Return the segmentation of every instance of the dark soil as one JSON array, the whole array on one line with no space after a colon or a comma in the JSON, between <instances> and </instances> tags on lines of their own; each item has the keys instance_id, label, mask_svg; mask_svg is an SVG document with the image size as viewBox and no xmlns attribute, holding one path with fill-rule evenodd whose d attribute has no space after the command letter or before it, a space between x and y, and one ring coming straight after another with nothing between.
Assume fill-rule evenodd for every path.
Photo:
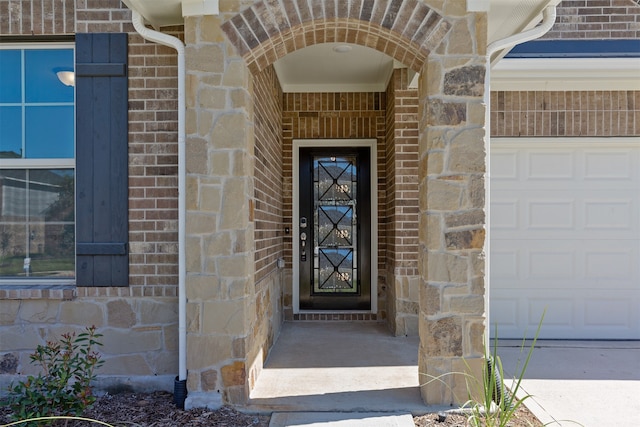
<instances>
[{"instance_id":1,"label":"dark soil","mask_svg":"<svg viewBox=\"0 0 640 427\"><path fill-rule=\"evenodd\" d=\"M223 407L217 410L199 409L184 411L176 408L172 394L165 392L155 392L150 394L140 393L124 393L113 395L108 394L101 397L95 403L83 416L102 421L118 427L164 427L187 426L251 427L268 427L271 416L241 413L229 407ZM447 414L429 414L413 418L417 427L464 427L468 426L465 415ZM525 408L517 412L515 422L509 427L539 427L543 425ZM94 427L99 424L79 421L71 421L66 424L62 420L53 425L59 427ZM2 406L0 410L0 427L9 422L10 410L7 406Z\"/></svg>"}]
</instances>

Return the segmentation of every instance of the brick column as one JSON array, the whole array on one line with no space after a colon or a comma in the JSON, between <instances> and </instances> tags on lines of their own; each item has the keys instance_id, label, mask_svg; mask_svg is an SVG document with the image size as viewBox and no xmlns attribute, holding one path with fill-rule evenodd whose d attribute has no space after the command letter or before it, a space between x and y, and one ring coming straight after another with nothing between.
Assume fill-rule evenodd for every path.
<instances>
[{"instance_id":1,"label":"brick column","mask_svg":"<svg viewBox=\"0 0 640 427\"><path fill-rule=\"evenodd\" d=\"M220 26L224 15L185 18L187 119L187 265L188 335L187 341L188 395L186 406L215 406L221 403L244 404L248 396L248 339L255 310L252 306L254 263L252 201L253 115L251 97L251 77L243 59L235 54L224 41Z\"/></svg>"},{"instance_id":2,"label":"brick column","mask_svg":"<svg viewBox=\"0 0 640 427\"><path fill-rule=\"evenodd\" d=\"M408 69L395 69L387 89L386 98L387 107L386 112L386 156L387 198L386 206L387 224L387 267L388 317L394 335L416 336L418 331L419 292L418 257L418 91L409 87L411 76Z\"/></svg>"},{"instance_id":3,"label":"brick column","mask_svg":"<svg viewBox=\"0 0 640 427\"><path fill-rule=\"evenodd\" d=\"M431 54L421 73L420 90L420 115L421 119L419 176L420 208L420 234L419 267L421 280L419 326L420 337L419 366L422 397L427 404L463 403L467 398L465 377L453 373L467 371L465 362L471 366L474 374L478 375L483 362L484 300L485 177L486 166L483 92L485 72L484 49L486 45L486 16L482 14L467 14L462 1L445 11L451 19L452 29L437 52Z\"/></svg>"}]
</instances>

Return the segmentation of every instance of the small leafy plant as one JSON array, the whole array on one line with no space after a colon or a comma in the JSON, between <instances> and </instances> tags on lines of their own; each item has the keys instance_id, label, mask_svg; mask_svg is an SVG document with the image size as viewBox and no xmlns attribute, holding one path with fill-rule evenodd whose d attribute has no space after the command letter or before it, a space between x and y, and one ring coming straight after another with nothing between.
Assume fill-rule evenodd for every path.
<instances>
[{"instance_id":1,"label":"small leafy plant","mask_svg":"<svg viewBox=\"0 0 640 427\"><path fill-rule=\"evenodd\" d=\"M60 341L50 341L43 345L39 345L34 352L30 355L31 363L40 365L42 372L35 376L28 376L26 380L10 386L8 400L13 413L12 420L25 420L42 417L75 416L82 414L84 410L93 404L96 399L92 392L92 382L95 378L95 370L104 363L95 349L102 344L97 340L103 336L96 332L96 327L92 326L76 336L75 332L62 334ZM34 421L19 425L35 426L40 424Z\"/></svg>"}]
</instances>

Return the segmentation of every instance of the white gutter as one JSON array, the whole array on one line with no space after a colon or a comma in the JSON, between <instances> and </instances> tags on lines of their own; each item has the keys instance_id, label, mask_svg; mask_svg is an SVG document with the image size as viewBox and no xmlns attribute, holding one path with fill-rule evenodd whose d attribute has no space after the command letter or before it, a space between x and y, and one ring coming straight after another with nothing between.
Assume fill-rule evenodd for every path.
<instances>
[{"instance_id":1,"label":"white gutter","mask_svg":"<svg viewBox=\"0 0 640 427\"><path fill-rule=\"evenodd\" d=\"M178 377L180 381L186 380L187 375L186 358L186 263L185 240L186 229L185 225L186 207L186 185L185 112L186 108L185 97L185 47L180 39L145 27L143 18L138 11L132 8L132 20L134 28L144 39L174 48L178 55L178 257L179 270L178 297L179 372Z\"/></svg>"},{"instance_id":2,"label":"white gutter","mask_svg":"<svg viewBox=\"0 0 640 427\"><path fill-rule=\"evenodd\" d=\"M486 59L485 86L484 98L485 108L485 133L487 142L486 147L486 169L485 192L486 215L485 218L487 230L485 241L485 275L486 279L485 290L485 310L486 314L485 339L485 348L489 352L491 331L489 311L490 295L490 286L489 282L490 274L489 256L490 252L490 245L489 241L490 233L490 214L489 210L490 196L490 151L491 129L490 125L491 121L490 113L491 79L491 58L494 53L503 49L507 49L519 44L536 39L544 35L552 28L555 23L556 17L556 5L549 5L543 11L543 19L540 25L520 33L493 42L487 46Z\"/></svg>"},{"instance_id":3,"label":"white gutter","mask_svg":"<svg viewBox=\"0 0 640 427\"><path fill-rule=\"evenodd\" d=\"M556 5L549 5L543 11L543 20L540 25L520 33L518 33L500 40L497 40L488 45L487 50L487 56L490 60L491 57L496 51L509 48L522 43L539 38L548 32L552 28L555 23L556 17Z\"/></svg>"}]
</instances>

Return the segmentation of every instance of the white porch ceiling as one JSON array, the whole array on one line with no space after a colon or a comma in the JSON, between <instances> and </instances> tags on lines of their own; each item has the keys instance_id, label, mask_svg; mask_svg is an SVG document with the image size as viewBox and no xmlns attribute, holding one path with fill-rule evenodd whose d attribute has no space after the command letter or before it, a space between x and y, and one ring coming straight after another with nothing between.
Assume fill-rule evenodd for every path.
<instances>
[{"instance_id":1,"label":"white porch ceiling","mask_svg":"<svg viewBox=\"0 0 640 427\"><path fill-rule=\"evenodd\" d=\"M276 62L275 67L284 91L292 91L333 91L379 91L385 88L395 62L389 57L373 49L350 44L351 51L337 54L333 49L336 44L325 44L308 47L292 53ZM557 5L561 0L468 0L468 6L481 10L488 9L488 42L490 43L536 26L542 19L542 10L549 5ZM173 25L181 25L184 21L183 15L196 14L198 10L206 12L217 11L218 0L122 0L128 7L135 9L144 17L147 22L156 28ZM498 58L507 52L497 53Z\"/></svg>"}]
</instances>

